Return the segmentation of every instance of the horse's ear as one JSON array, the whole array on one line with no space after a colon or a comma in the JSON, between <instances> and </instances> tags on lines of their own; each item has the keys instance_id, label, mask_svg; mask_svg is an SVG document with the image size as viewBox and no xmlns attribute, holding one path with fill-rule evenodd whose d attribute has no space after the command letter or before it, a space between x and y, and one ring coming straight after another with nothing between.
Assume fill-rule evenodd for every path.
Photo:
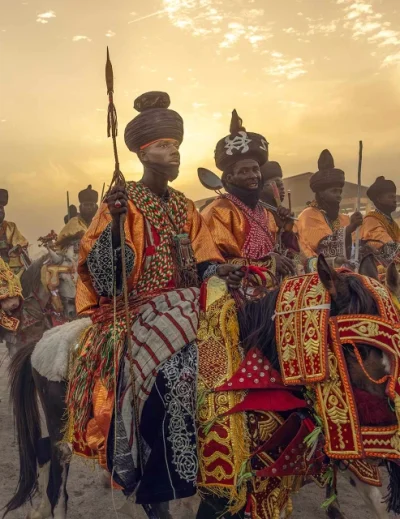
<instances>
[{"instance_id":1,"label":"horse's ear","mask_svg":"<svg viewBox=\"0 0 400 519\"><path fill-rule=\"evenodd\" d=\"M337 293L336 285L339 279L337 274L335 270L329 266L324 257L321 253L318 258L317 264L317 268L318 274L322 283L325 287L332 297L336 297Z\"/></svg>"},{"instance_id":2,"label":"horse's ear","mask_svg":"<svg viewBox=\"0 0 400 519\"><path fill-rule=\"evenodd\" d=\"M359 273L374 279L379 280L379 277L377 265L374 257L373 254L369 254L365 256L364 257L361 261L359 269Z\"/></svg>"},{"instance_id":3,"label":"horse's ear","mask_svg":"<svg viewBox=\"0 0 400 519\"><path fill-rule=\"evenodd\" d=\"M398 271L394 262L391 262L387 269L386 274L386 284L390 291L397 296L400 295L400 275Z\"/></svg>"}]
</instances>

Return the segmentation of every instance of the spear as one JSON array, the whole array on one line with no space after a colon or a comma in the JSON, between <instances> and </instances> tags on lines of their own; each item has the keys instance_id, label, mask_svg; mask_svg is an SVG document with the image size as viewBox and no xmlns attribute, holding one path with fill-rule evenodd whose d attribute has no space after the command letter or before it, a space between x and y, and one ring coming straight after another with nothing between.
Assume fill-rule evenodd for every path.
<instances>
[{"instance_id":1,"label":"spear","mask_svg":"<svg viewBox=\"0 0 400 519\"><path fill-rule=\"evenodd\" d=\"M357 203L357 211L360 211L361 207L361 175L362 169L363 147L363 142L359 140L359 149L358 172L358 180ZM355 255L355 260L357 271L358 269L359 262L360 244L360 228L357 228L356 232Z\"/></svg>"},{"instance_id":2,"label":"spear","mask_svg":"<svg viewBox=\"0 0 400 519\"><path fill-rule=\"evenodd\" d=\"M67 216L69 222L70 219L70 208L69 197L69 193L67 190Z\"/></svg>"},{"instance_id":3,"label":"spear","mask_svg":"<svg viewBox=\"0 0 400 519\"><path fill-rule=\"evenodd\" d=\"M119 185L125 187L126 183L124 176L120 170L118 152L116 138L118 134L118 122L116 109L114 103L114 83L113 68L110 59L108 46L107 49L107 58L105 70L105 76L109 101L107 117L107 136L112 138L114 158L115 163L113 176L108 190L108 194L114 186ZM129 311L128 289L127 278L125 237L124 226L127 215L123 214L120 217L121 253L122 265L122 277L127 336L127 345L130 356L133 350L131 331L131 323ZM132 397L134 412L134 426L137 440L138 460L139 473L143 474L143 463L140 432L139 429L139 410L136 392L136 387L132 361L130 361L130 369L132 392ZM120 207L121 203L117 201L114 206Z\"/></svg>"}]
</instances>

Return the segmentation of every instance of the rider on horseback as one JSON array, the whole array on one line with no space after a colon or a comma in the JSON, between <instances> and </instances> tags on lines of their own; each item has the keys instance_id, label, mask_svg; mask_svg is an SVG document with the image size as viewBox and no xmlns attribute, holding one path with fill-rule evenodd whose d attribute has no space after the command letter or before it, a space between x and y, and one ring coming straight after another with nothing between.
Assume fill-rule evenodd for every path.
<instances>
[{"instance_id":1,"label":"rider on horseback","mask_svg":"<svg viewBox=\"0 0 400 519\"><path fill-rule=\"evenodd\" d=\"M310 188L315 194L315 200L300 214L297 226L301 250L309 261L308 269L314 271L318 255L322 253L332 266L340 266L351 259L352 243L352 234L362 223L362 216L360 212L354 213L350 218L346 215L340 213L340 205L342 198L342 193L345 182L345 172L335 167L333 158L329 150L323 150L318 161L318 171L310 178Z\"/></svg>"},{"instance_id":2,"label":"rider on horseback","mask_svg":"<svg viewBox=\"0 0 400 519\"><path fill-rule=\"evenodd\" d=\"M5 220L5 207L8 203L8 191L4 189L0 189L0 258L9 265L14 274L20 274L23 270L27 268L30 262L27 250L28 242L18 229L15 223L11 222Z\"/></svg>"},{"instance_id":3,"label":"rider on horseback","mask_svg":"<svg viewBox=\"0 0 400 519\"><path fill-rule=\"evenodd\" d=\"M170 102L168 94L156 92L141 95L133 105L141 113L129 123L125 131L125 141L129 149L137 154L145 170L141 182L127 182L126 188L118 185L111 190L81 242L79 273L82 284L78 286L76 299L78 312L92 315L93 325L82 335L71 374L67 402L69 414L69 439L77 451L98 456L103 468L114 469L113 478L129 495L136 487L136 502L142 503L149 515L154 504L192 495L196 492L197 463L195 417L196 385L196 337L199 309L199 286L201 281L213 275L221 277L234 287L239 285L242 275L235 266L225 265L202 218L191 200L167 185L178 177L180 162L179 147L183 139L183 121L179 114L167 108ZM123 302L117 297L115 307L111 300L122 292L122 259L120 217L125 213L126 269L132 332L133 351L127 351L127 332ZM179 420L179 435L174 430ZM180 436L185 442L176 444ZM130 406L134 401L133 414Z\"/></svg>"},{"instance_id":4,"label":"rider on horseback","mask_svg":"<svg viewBox=\"0 0 400 519\"><path fill-rule=\"evenodd\" d=\"M294 273L294 267L291 261L275 252L279 228L272 213L262 206L259 200L262 187L262 179L260 168L268 159L268 143L262 135L246 131L235 109L231 117L230 135L218 141L215 152L215 161L217 168L222 171L222 182L227 193L220 196L204 208L202 214L221 253L226 260L242 266L250 264L266 268L274 274L283 275ZM280 206L278 210L283 222L291 212Z\"/></svg>"},{"instance_id":5,"label":"rider on horseback","mask_svg":"<svg viewBox=\"0 0 400 519\"><path fill-rule=\"evenodd\" d=\"M60 233L57 240L57 246L62 249L68 248L72 244L78 253L80 241L90 225L98 209L98 192L92 189L91 184L86 189L79 192L78 196L80 204L79 209L80 213L70 218Z\"/></svg>"},{"instance_id":6,"label":"rider on horseback","mask_svg":"<svg viewBox=\"0 0 400 519\"><path fill-rule=\"evenodd\" d=\"M360 232L360 238L376 251L376 256L386 267L391 261L400 262L400 228L392 216L392 213L396 211L397 203L396 190L396 186L393 181L384 179L386 178L380 175L366 193L375 206L375 210L368 213L365 217Z\"/></svg>"}]
</instances>

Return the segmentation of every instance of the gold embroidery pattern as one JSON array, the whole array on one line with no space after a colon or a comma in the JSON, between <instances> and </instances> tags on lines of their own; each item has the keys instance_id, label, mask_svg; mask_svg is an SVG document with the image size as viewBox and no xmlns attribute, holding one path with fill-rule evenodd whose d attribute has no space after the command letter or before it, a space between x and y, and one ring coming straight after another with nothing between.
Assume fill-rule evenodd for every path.
<instances>
[{"instance_id":1,"label":"gold embroidery pattern","mask_svg":"<svg viewBox=\"0 0 400 519\"><path fill-rule=\"evenodd\" d=\"M239 367L242 357L239 347L239 329L237 319L235 302L227 291L225 282L212 277L207 283L207 298L205 312L201 313L198 335L199 365L198 390L199 394L198 419L198 435L199 469L198 485L200 490L204 489L217 495L229 498L232 509L239 510L245 506L247 490L246 483L237 488L237 479L243 465L250 457L247 427L245 413L237 413L227 416L221 416L242 401L245 395L245 391L210 392L216 387L227 381Z\"/></svg>"},{"instance_id":2,"label":"gold embroidery pattern","mask_svg":"<svg viewBox=\"0 0 400 519\"><path fill-rule=\"evenodd\" d=\"M288 385L294 385L314 383L325 379L327 375L327 334L329 314L330 309L309 309L330 303L330 296L320 281L317 274L309 274L301 277L284 280L281 287L276 308L276 336L284 383Z\"/></svg>"}]
</instances>

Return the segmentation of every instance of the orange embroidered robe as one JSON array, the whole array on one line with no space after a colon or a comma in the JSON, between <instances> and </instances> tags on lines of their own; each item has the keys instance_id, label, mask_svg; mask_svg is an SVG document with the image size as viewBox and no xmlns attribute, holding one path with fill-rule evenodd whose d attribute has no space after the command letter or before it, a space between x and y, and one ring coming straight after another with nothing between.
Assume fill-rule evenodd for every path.
<instances>
[{"instance_id":1,"label":"orange embroidered robe","mask_svg":"<svg viewBox=\"0 0 400 519\"><path fill-rule=\"evenodd\" d=\"M106 204L102 204L87 231L81 241L78 268L79 277L77 286L76 303L78 314L88 314L100 305L100 298L93 285L87 262L88 256L96 243L111 221L111 215ZM128 290L132 291L136 286L143 271L143 267L146 257L145 251L146 245L146 220L133 201L129 200L127 216L125 223L125 232L126 246L133 252L134 258L133 268L128 279ZM207 226L191 200L187 200L187 220L184 230L190 237L197 263L208 262L224 262L214 242Z\"/></svg>"},{"instance_id":2,"label":"orange embroidered robe","mask_svg":"<svg viewBox=\"0 0 400 519\"><path fill-rule=\"evenodd\" d=\"M307 207L299 216L297 224L297 229L300 246L302 253L309 259L317 256L322 252L326 258L347 257L345 242L345 229L350 223L350 219L347 215L339 214L340 228L334 232L331 228L322 212L318 209L314 207Z\"/></svg>"},{"instance_id":3,"label":"orange embroidered robe","mask_svg":"<svg viewBox=\"0 0 400 519\"><path fill-rule=\"evenodd\" d=\"M375 211L371 211L365 216L360 232L360 239L366 242L370 246L376 249L381 254L383 259L389 262L393 260L398 261L400 254L400 228L394 220L390 220L384 215Z\"/></svg>"},{"instance_id":4,"label":"orange embroidered robe","mask_svg":"<svg viewBox=\"0 0 400 519\"><path fill-rule=\"evenodd\" d=\"M228 261L238 263L242 261L244 263L248 262L251 258L245 258L242 251L246 238L246 234L248 230L247 220L243 212L230 200L226 198L217 198L205 207L201 213L222 256ZM270 212L264 209L266 214L270 232L275 243L278 231L274 217ZM263 262L251 261L251 263L259 264Z\"/></svg>"}]
</instances>

